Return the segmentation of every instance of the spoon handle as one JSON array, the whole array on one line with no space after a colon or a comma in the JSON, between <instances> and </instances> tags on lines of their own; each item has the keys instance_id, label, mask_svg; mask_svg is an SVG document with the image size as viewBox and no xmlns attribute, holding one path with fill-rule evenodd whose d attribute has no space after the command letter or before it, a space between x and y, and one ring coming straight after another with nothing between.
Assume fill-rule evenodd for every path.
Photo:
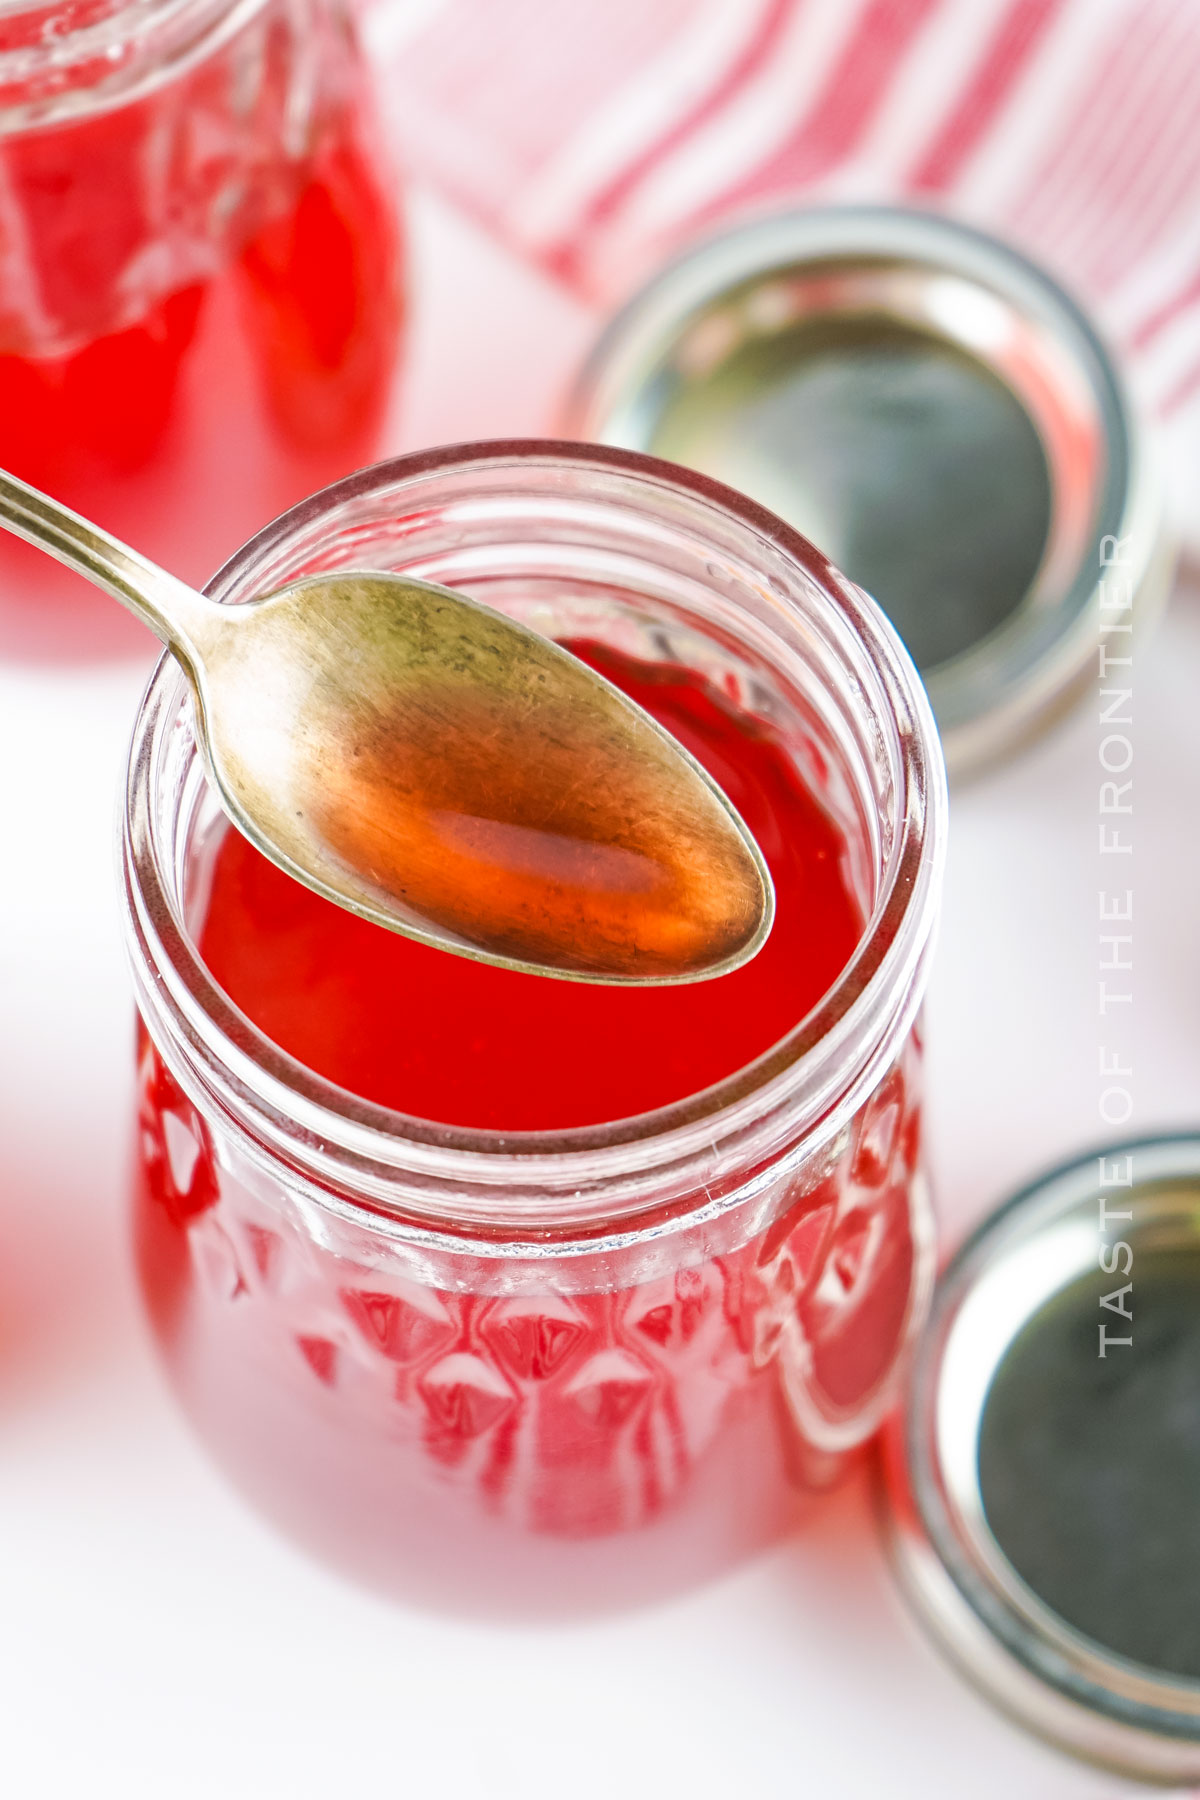
<instances>
[{"instance_id":1,"label":"spoon handle","mask_svg":"<svg viewBox=\"0 0 1200 1800\"><path fill-rule=\"evenodd\" d=\"M0 526L27 540L118 599L188 664L201 660L214 625L220 624L221 608L113 536L10 473L0 470Z\"/></svg>"}]
</instances>

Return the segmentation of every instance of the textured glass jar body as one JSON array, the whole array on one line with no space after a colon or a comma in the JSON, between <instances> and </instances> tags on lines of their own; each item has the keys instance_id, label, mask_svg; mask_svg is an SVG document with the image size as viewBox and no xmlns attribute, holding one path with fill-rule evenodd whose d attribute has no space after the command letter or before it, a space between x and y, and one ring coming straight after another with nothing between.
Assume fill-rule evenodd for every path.
<instances>
[{"instance_id":1,"label":"textured glass jar body","mask_svg":"<svg viewBox=\"0 0 1200 1800\"><path fill-rule=\"evenodd\" d=\"M719 679L744 713L768 723L840 827L866 928L853 962L813 1012L753 1065L686 1102L601 1127L499 1136L411 1119L355 1099L296 1064L257 1032L214 985L194 947L222 825L197 763L183 684L165 663L149 692L134 745L125 853L131 954L142 1017L137 1245L146 1300L176 1389L197 1427L238 1484L296 1534L339 1563L394 1591L475 1606L565 1607L641 1599L715 1571L784 1529L878 1424L927 1301L932 1249L919 1154L919 1006L938 894L944 800L936 743L919 684L886 625L801 539L728 490L644 458L574 446L517 443L438 453L365 471L277 522L221 573L214 592L232 603L301 572L353 563L392 566L464 588L562 638L584 636Z\"/></svg>"},{"instance_id":2,"label":"textured glass jar body","mask_svg":"<svg viewBox=\"0 0 1200 1800\"><path fill-rule=\"evenodd\" d=\"M0 464L50 491L190 579L201 582L250 532L308 492L371 457L387 400L399 320L397 231L367 117L361 59L335 0L158 0L153 4L39 8L0 20ZM111 610L49 560L7 538L0 545L0 630L11 645L84 647L103 640Z\"/></svg>"}]
</instances>

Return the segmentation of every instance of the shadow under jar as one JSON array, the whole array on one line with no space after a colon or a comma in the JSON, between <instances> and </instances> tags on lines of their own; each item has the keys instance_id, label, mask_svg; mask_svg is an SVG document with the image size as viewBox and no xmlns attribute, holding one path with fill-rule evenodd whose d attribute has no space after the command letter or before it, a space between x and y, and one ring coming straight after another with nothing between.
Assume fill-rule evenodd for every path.
<instances>
[{"instance_id":1,"label":"shadow under jar","mask_svg":"<svg viewBox=\"0 0 1200 1800\"><path fill-rule=\"evenodd\" d=\"M0 17L0 465L45 489L197 584L267 519L376 454L400 323L397 227L373 136L360 55L338 0L62 0ZM85 654L133 639L127 622L69 572L7 535L0 542L0 647L14 654Z\"/></svg>"},{"instance_id":2,"label":"shadow under jar","mask_svg":"<svg viewBox=\"0 0 1200 1800\"><path fill-rule=\"evenodd\" d=\"M474 1609L555 1611L638 1602L714 1573L786 1529L878 1425L928 1301L933 1247L919 1152L920 1008L940 887L945 798L937 740L919 680L883 616L803 539L755 504L699 475L631 453L570 444L518 442L458 447L379 465L320 493L264 530L221 571L210 591L231 605L307 572L378 565L456 586L576 648L658 714L724 783L772 864L779 905L773 939L747 968L709 983L634 991L544 980L453 958L355 921L274 872L223 823L197 757L183 676L164 660L145 699L132 748L124 854L128 938L141 1017L136 1248L149 1312L173 1385L195 1426L234 1481L286 1529L338 1565L398 1595Z\"/></svg>"}]
</instances>

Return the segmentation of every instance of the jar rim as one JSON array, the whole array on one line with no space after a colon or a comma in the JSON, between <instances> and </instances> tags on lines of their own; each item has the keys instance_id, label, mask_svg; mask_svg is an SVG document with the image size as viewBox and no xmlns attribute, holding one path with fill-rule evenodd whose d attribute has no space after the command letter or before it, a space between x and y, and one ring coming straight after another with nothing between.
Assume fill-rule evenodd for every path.
<instances>
[{"instance_id":1,"label":"jar rim","mask_svg":"<svg viewBox=\"0 0 1200 1800\"><path fill-rule=\"evenodd\" d=\"M63 5L38 5L27 0L0 0L0 26L10 27L23 17L44 21L35 38L0 50L0 138L131 104L196 61L213 53L268 5L268 0L109 0L108 5L73 9ZM83 13L78 23L64 22L76 10Z\"/></svg>"},{"instance_id":2,"label":"jar rim","mask_svg":"<svg viewBox=\"0 0 1200 1800\"><path fill-rule=\"evenodd\" d=\"M427 449L373 465L319 491L269 524L225 563L205 591L219 601L231 594L272 551L355 497L429 477L508 466L615 474L714 509L799 567L840 613L847 635L865 650L890 709L895 834L873 908L852 958L814 1008L785 1037L740 1070L685 1100L604 1124L539 1131L500 1132L422 1120L353 1095L301 1064L252 1024L216 983L187 932L150 824L150 797L162 746L178 715L186 678L164 655L144 695L131 745L123 826L123 856L130 954L142 1010L171 1019L194 1057L222 1075L219 1103L228 1116L253 1097L256 1128L263 1128L262 1104L287 1114L291 1149L310 1174L318 1162L333 1182L330 1145L338 1168L353 1167L355 1193L388 1208L387 1182L370 1179L380 1170L456 1183L456 1203L471 1211L466 1186L493 1191L517 1180L578 1199L591 1184L637 1179L742 1133L755 1120L786 1105L798 1081L834 1045L843 1050L871 1009L887 1018L887 1041L894 1046L916 1016L936 913L945 840L945 778L936 731L919 677L894 631L873 601L842 578L816 547L760 505L706 476L636 452L555 439L505 439ZM692 1205L716 1198L712 1182ZM282 1140L271 1132L276 1157Z\"/></svg>"}]
</instances>

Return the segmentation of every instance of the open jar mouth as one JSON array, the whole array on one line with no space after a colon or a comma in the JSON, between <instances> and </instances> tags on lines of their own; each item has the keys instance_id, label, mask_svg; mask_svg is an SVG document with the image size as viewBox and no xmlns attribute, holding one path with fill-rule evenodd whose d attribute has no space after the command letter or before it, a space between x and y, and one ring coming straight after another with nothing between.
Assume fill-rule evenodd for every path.
<instances>
[{"instance_id":1,"label":"open jar mouth","mask_svg":"<svg viewBox=\"0 0 1200 1800\"><path fill-rule=\"evenodd\" d=\"M213 53L266 6L268 0L64 0L40 5L21 0L7 4L0 0L0 137L127 104L180 73L195 60Z\"/></svg>"},{"instance_id":2,"label":"open jar mouth","mask_svg":"<svg viewBox=\"0 0 1200 1800\"><path fill-rule=\"evenodd\" d=\"M128 940L140 1009L172 1073L201 1109L216 1107L257 1155L284 1166L321 1203L394 1218L403 1228L452 1225L498 1236L590 1233L633 1223L646 1230L743 1200L756 1169L775 1180L790 1146L798 1156L834 1139L894 1059L919 1007L939 894L947 800L937 735L920 681L900 642L874 603L843 579L810 543L756 503L706 477L637 453L555 440L509 440L436 449L378 464L320 491L267 526L220 570L206 590L219 603L238 604L308 572L382 565L468 591L550 634L546 593L573 607L571 629L603 614L619 648L635 628L686 646L690 660L740 653L750 687L773 676L812 713L814 766L825 776L825 803L857 819L864 926L855 954L823 998L784 1038L728 1078L671 1105L597 1126L501 1133L414 1118L346 1092L291 1057L248 1020L210 976L187 923L204 897L188 890L189 849L208 790L193 735L186 679L169 656L159 663L138 716L131 748L123 838ZM704 604L704 637L688 624L683 596Z\"/></svg>"}]
</instances>

